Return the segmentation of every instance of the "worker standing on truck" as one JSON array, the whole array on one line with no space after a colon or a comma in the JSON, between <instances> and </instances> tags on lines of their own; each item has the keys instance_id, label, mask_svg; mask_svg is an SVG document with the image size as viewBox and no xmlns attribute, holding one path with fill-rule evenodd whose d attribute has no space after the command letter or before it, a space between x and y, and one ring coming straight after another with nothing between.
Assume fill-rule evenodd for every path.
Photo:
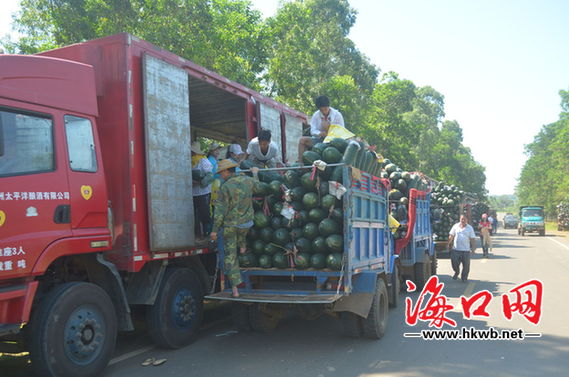
<instances>
[{"instance_id":1,"label":"worker standing on truck","mask_svg":"<svg viewBox=\"0 0 569 377\"><path fill-rule=\"evenodd\" d=\"M211 220L210 210L211 190L211 181L209 184L203 185L204 180L200 181L194 180L192 186L195 222L194 226L195 236L200 237L206 235L209 231ZM208 173L213 174L213 166L209 160L203 155L199 141L195 141L191 144L192 162L192 168L200 171L206 174Z\"/></svg>"},{"instance_id":2,"label":"worker standing on truck","mask_svg":"<svg viewBox=\"0 0 569 377\"><path fill-rule=\"evenodd\" d=\"M278 145L271 140L272 135L270 130L262 129L259 133L258 137L253 138L248 144L246 152L246 158L260 168L270 168L283 167L284 165L280 156L280 151Z\"/></svg>"},{"instance_id":3,"label":"worker standing on truck","mask_svg":"<svg viewBox=\"0 0 569 377\"><path fill-rule=\"evenodd\" d=\"M453 279L457 279L460 272L460 265L462 262L462 271L461 278L463 282L466 282L468 278L470 267L470 253L475 251L476 247L476 237L473 227L467 223L467 219L465 215L460 215L460 222L455 224L451 229L449 233L448 247L452 247L450 254L451 258L451 264L454 271Z\"/></svg>"},{"instance_id":4,"label":"worker standing on truck","mask_svg":"<svg viewBox=\"0 0 569 377\"><path fill-rule=\"evenodd\" d=\"M345 128L343 115L337 110L331 107L329 98L323 95L316 98L315 103L316 108L318 109L313 115L310 122L310 129L311 137L304 136L300 138L299 145L299 154L298 161L301 162L303 153L317 143L322 142L327 135L330 125L337 125Z\"/></svg>"},{"instance_id":5,"label":"worker standing on truck","mask_svg":"<svg viewBox=\"0 0 569 377\"><path fill-rule=\"evenodd\" d=\"M238 286L242 282L237 255L237 247L242 254L246 252L246 236L249 228L253 226L253 220L254 212L252 204L253 189L259 169L255 167L251 168L254 178L244 175L235 175L236 162L226 159L220 161L217 172L224 181L218 193L218 197L215 204L214 223L210 237L213 241L217 241L218 233L222 229L224 245L224 271L231 284L233 297L239 297Z\"/></svg>"}]
</instances>

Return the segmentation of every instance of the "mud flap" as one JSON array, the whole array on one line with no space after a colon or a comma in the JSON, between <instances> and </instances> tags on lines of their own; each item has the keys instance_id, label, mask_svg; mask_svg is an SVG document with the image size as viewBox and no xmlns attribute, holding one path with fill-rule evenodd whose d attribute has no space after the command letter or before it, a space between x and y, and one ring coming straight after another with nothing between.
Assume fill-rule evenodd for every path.
<instances>
[{"instance_id":1,"label":"mud flap","mask_svg":"<svg viewBox=\"0 0 569 377\"><path fill-rule=\"evenodd\" d=\"M335 312L350 312L355 314L363 318L367 318L370 311L373 300L374 294L372 293L353 293L347 296L344 296L338 300L333 304L332 311Z\"/></svg>"}]
</instances>

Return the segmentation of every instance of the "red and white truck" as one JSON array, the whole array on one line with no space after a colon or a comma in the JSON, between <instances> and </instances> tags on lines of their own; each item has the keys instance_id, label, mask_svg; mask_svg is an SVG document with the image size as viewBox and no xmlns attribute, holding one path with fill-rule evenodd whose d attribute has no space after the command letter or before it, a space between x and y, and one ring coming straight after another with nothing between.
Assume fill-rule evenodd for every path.
<instances>
[{"instance_id":1,"label":"red and white truck","mask_svg":"<svg viewBox=\"0 0 569 377\"><path fill-rule=\"evenodd\" d=\"M307 116L178 56L127 34L120 34L29 56L0 54L0 352L14 348L13 340L22 341L30 352L33 366L43 376L95 376L104 369L113 353L117 332L134 330L130 312L133 305L146 306L150 334L158 345L175 348L188 344L201 322L204 293L211 291L217 256L207 245L197 244L194 236L190 144L198 135L230 143L235 138L244 146L261 127L271 129L274 140L281 145L284 160L296 159L298 141L307 122Z\"/></svg>"}]
</instances>

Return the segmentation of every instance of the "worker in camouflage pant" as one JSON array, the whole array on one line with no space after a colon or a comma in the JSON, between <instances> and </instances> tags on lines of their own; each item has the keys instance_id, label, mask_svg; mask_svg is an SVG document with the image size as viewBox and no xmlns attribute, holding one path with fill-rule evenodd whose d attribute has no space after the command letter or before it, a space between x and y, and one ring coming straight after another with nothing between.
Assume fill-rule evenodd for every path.
<instances>
[{"instance_id":1,"label":"worker in camouflage pant","mask_svg":"<svg viewBox=\"0 0 569 377\"><path fill-rule=\"evenodd\" d=\"M222 228L225 254L224 261L224 271L231 284L233 297L239 297L238 285L242 283L237 256L237 247L242 254L246 252L246 235L249 228L253 226L253 219L254 213L252 205L253 188L257 178L258 168L250 168L255 178L243 175L235 176L236 163L227 159L220 161L217 171L224 182L218 192L218 196L214 208L214 224L210 236L213 241L217 240L217 232Z\"/></svg>"}]
</instances>

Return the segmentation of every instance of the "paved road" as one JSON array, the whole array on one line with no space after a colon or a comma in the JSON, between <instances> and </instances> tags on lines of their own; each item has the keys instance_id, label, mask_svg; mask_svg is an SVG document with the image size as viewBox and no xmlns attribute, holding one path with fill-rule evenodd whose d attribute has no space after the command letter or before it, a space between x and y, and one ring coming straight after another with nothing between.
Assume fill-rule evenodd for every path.
<instances>
[{"instance_id":1,"label":"paved road","mask_svg":"<svg viewBox=\"0 0 569 377\"><path fill-rule=\"evenodd\" d=\"M313 376L317 377L350 376L407 376L411 377L432 376L495 376L502 377L567 376L569 369L569 303L567 291L569 284L569 239L561 237L517 236L513 230L501 230L494 240L494 248L489 259L483 259L478 252L473 256L469 283L451 280L450 260L442 259L439 264L439 278L445 285L443 293L455 307L461 295L469 296L481 290L489 290L494 297L488 308L491 318L463 319L460 307L448 315L457 321L458 328L464 326L479 329L522 329L528 333L542 333L541 337L521 340L497 341L482 340L458 341L443 340L429 341L418 338L406 338L402 334L428 328L424 323L411 328L405 324L404 305L390 310L388 331L381 341L345 338L340 333L339 325L331 316L308 322L296 317L287 318L272 334L236 333L229 321L214 322L205 329L194 343L182 350L168 351L152 348L142 332L123 338L116 357L105 373L104 377L187 376ZM542 321L536 327L515 313L511 322L502 315L500 295L529 279L540 279L544 286ZM13 371L13 376L26 376L25 360L2 360L0 364L1 376L7 376L4 371ZM167 358L168 362L158 367L143 367L139 364L150 356ZM216 315L223 316L225 308L216 308ZM418 293L403 295L417 301Z\"/></svg>"}]
</instances>

